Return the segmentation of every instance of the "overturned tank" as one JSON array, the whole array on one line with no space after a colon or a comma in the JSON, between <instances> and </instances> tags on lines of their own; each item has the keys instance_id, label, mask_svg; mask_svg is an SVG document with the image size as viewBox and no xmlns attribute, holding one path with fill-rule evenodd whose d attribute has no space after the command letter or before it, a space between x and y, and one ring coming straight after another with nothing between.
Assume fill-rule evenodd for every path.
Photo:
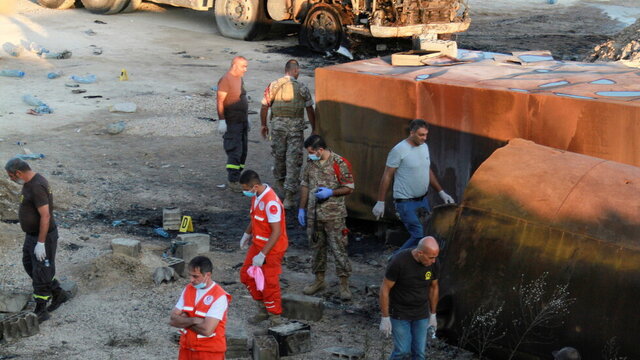
<instances>
[{"instance_id":1,"label":"overturned tank","mask_svg":"<svg viewBox=\"0 0 640 360\"><path fill-rule=\"evenodd\" d=\"M470 179L460 206L439 207L435 210L430 228L442 244L441 300L438 311L440 335L459 340L470 316L480 308L495 309L502 305L504 310L497 316L498 332L506 330L506 336L497 342L502 346L490 356L495 359L507 358L508 350L513 347L514 322L527 307L518 291L520 284L542 279L546 287L539 290L549 293L558 286L566 285L568 306L556 319L555 326L537 329L547 335L519 347L521 353L537 355L547 360L552 350L571 345L580 351L584 359L601 359L613 339L618 345L618 355L640 360L640 347L637 343L640 326L637 309L640 292L640 168L633 166L551 148L520 139L514 139L506 146L497 150L481 165Z\"/></svg>"}]
</instances>

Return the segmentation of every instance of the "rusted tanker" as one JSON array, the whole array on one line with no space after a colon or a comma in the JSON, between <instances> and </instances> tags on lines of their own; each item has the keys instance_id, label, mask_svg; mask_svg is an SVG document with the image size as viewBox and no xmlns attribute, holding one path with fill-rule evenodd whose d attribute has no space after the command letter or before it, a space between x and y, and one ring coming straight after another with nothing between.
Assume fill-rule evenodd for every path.
<instances>
[{"instance_id":1,"label":"rusted tanker","mask_svg":"<svg viewBox=\"0 0 640 360\"><path fill-rule=\"evenodd\" d=\"M441 286L443 294L438 313L441 334L455 338L461 334L463 320L482 304L492 308L503 302L505 308L498 320L511 335L511 323L521 309L515 288L523 278L530 282L548 272L549 291L558 284L568 284L569 296L575 299L559 328L546 330L552 339L551 343L522 346L521 351L548 359L551 350L566 346L577 347L585 359L601 359L605 343L615 337L619 346L619 355L632 359L640 359L638 301L640 297L640 168L541 146L525 140L516 139L494 153L477 170L471 179L459 207L441 207L435 211L432 224L435 232L444 245L440 257L443 263ZM508 336L502 339L502 345L508 348ZM493 358L505 358L496 352Z\"/></svg>"}]
</instances>

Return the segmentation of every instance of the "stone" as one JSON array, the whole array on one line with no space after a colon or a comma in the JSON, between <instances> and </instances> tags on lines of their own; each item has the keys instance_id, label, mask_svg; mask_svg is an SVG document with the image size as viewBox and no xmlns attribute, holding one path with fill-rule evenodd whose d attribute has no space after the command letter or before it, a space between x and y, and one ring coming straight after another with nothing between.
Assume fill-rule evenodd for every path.
<instances>
[{"instance_id":1,"label":"stone","mask_svg":"<svg viewBox=\"0 0 640 360\"><path fill-rule=\"evenodd\" d=\"M35 313L23 311L0 320L0 342L11 342L21 338L36 335L39 331L39 324Z\"/></svg>"},{"instance_id":2,"label":"stone","mask_svg":"<svg viewBox=\"0 0 640 360\"><path fill-rule=\"evenodd\" d=\"M253 337L253 345L252 360L280 360L279 347L278 343L274 337L270 335L264 335L260 336Z\"/></svg>"},{"instance_id":3,"label":"stone","mask_svg":"<svg viewBox=\"0 0 640 360\"><path fill-rule=\"evenodd\" d=\"M282 296L283 316L289 319L305 320L312 321L318 321L323 318L324 304L323 299L318 297L302 295L303 294L283 294Z\"/></svg>"},{"instance_id":4,"label":"stone","mask_svg":"<svg viewBox=\"0 0 640 360\"><path fill-rule=\"evenodd\" d=\"M182 241L187 242L194 243L198 245L198 253L205 253L210 251L210 242L211 238L209 234L195 233L190 233L188 234L179 234L177 237L177 241Z\"/></svg>"},{"instance_id":5,"label":"stone","mask_svg":"<svg viewBox=\"0 0 640 360\"><path fill-rule=\"evenodd\" d=\"M116 238L111 241L111 246L114 254L119 254L126 255L132 257L138 257L141 251L140 241L131 239L121 238Z\"/></svg>"},{"instance_id":6,"label":"stone","mask_svg":"<svg viewBox=\"0 0 640 360\"><path fill-rule=\"evenodd\" d=\"M304 353L311 351L311 344L310 325L297 321L293 321L281 325L269 328L268 334L273 336L277 341L279 349L279 354L282 356L289 356Z\"/></svg>"},{"instance_id":7,"label":"stone","mask_svg":"<svg viewBox=\"0 0 640 360\"><path fill-rule=\"evenodd\" d=\"M114 105L109 108L110 112L119 112L132 113L136 112L137 108L137 104L130 102L126 102L124 103L119 103Z\"/></svg>"},{"instance_id":8,"label":"stone","mask_svg":"<svg viewBox=\"0 0 640 360\"><path fill-rule=\"evenodd\" d=\"M78 291L78 287L76 283L73 281L65 279L61 280L60 281L60 287L68 294L70 298L72 298L76 296Z\"/></svg>"},{"instance_id":9,"label":"stone","mask_svg":"<svg viewBox=\"0 0 640 360\"><path fill-rule=\"evenodd\" d=\"M24 293L16 291L10 290L0 290L0 312L7 312L12 313L21 311L25 306L31 297L31 293Z\"/></svg>"},{"instance_id":10,"label":"stone","mask_svg":"<svg viewBox=\"0 0 640 360\"><path fill-rule=\"evenodd\" d=\"M332 347L324 349L324 350L332 355L332 358L341 359L355 360L364 359L364 351L358 348L346 347Z\"/></svg>"},{"instance_id":11,"label":"stone","mask_svg":"<svg viewBox=\"0 0 640 360\"><path fill-rule=\"evenodd\" d=\"M184 260L179 258L173 257L163 257L163 261L167 263L167 266L173 268L178 275L182 276L184 272L185 268L185 264Z\"/></svg>"},{"instance_id":12,"label":"stone","mask_svg":"<svg viewBox=\"0 0 640 360\"><path fill-rule=\"evenodd\" d=\"M376 298L378 298L379 297L380 285L368 285L366 286L365 287L365 294L366 296L370 296Z\"/></svg>"},{"instance_id":13,"label":"stone","mask_svg":"<svg viewBox=\"0 0 640 360\"><path fill-rule=\"evenodd\" d=\"M160 285L163 282L167 282L167 283L172 281L177 280L178 276L173 268L169 267L159 267L154 270L153 276L153 280L156 286Z\"/></svg>"},{"instance_id":14,"label":"stone","mask_svg":"<svg viewBox=\"0 0 640 360\"><path fill-rule=\"evenodd\" d=\"M168 230L179 230L181 224L182 214L181 209L176 207L170 208L163 208L163 229Z\"/></svg>"}]
</instances>

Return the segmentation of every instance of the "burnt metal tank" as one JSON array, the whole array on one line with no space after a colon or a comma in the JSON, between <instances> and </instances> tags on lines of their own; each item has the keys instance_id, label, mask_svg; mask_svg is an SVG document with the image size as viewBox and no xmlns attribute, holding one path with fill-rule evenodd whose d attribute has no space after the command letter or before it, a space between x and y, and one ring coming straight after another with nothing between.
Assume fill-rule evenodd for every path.
<instances>
[{"instance_id":1,"label":"burnt metal tank","mask_svg":"<svg viewBox=\"0 0 640 360\"><path fill-rule=\"evenodd\" d=\"M543 146L521 139L513 139L506 146L497 150L481 165L470 179L460 206L440 207L434 213L431 228L442 244L441 258L443 265L441 283L442 298L438 312L440 333L454 339L461 335L463 321L481 305L496 307L504 301L504 310L498 320L509 331L509 324L521 308L515 287L523 280L532 281L546 273L549 290L557 285L568 284L569 297L575 299L562 319L563 325L548 330L553 340L549 343L521 346L521 352L551 359L550 351L565 346L573 346L580 351L584 359L601 359L606 343L615 337L619 348L619 356L640 360L640 317L638 313L640 294L640 168ZM490 356L495 359L505 358L504 353L499 351ZM509 345L507 336L499 342L506 349Z\"/></svg>"}]
</instances>

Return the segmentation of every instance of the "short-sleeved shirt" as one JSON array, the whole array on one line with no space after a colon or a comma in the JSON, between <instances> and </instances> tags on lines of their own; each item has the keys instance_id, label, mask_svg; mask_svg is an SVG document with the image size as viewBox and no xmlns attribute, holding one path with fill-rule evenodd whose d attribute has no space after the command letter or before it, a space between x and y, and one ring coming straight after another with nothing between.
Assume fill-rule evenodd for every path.
<instances>
[{"instance_id":1,"label":"short-sleeved shirt","mask_svg":"<svg viewBox=\"0 0 640 360\"><path fill-rule=\"evenodd\" d=\"M309 218L314 219L317 214L317 220L324 221L345 218L347 214L344 196L330 197L325 201L321 203L314 209L317 200L313 193L320 187L326 187L332 189L336 189L343 186L355 189L353 173L352 174L351 165L345 158L333 152L325 162L319 161L313 161L308 158L301 180L301 185L309 188L308 214Z\"/></svg>"},{"instance_id":2,"label":"short-sleeved shirt","mask_svg":"<svg viewBox=\"0 0 640 360\"><path fill-rule=\"evenodd\" d=\"M432 281L439 279L440 265L438 261L429 266L425 266L416 260L411 253L412 249L406 249L396 254L392 259L386 268L385 279L396 282L390 291L390 303L389 308L390 316L395 319L406 320L417 320L429 317L429 291Z\"/></svg>"},{"instance_id":3,"label":"short-sleeved shirt","mask_svg":"<svg viewBox=\"0 0 640 360\"><path fill-rule=\"evenodd\" d=\"M261 104L264 106L271 107L271 129L277 131L301 131L305 129L306 125L304 121L304 108L315 105L308 87L293 77L287 75L270 83L265 90Z\"/></svg>"},{"instance_id":4,"label":"short-sleeved shirt","mask_svg":"<svg viewBox=\"0 0 640 360\"><path fill-rule=\"evenodd\" d=\"M41 174L36 174L31 180L23 185L20 197L20 203L18 215L21 227L24 232L31 235L38 235L40 224L40 215L37 208L45 205L49 205L50 221L48 232L52 231L56 227L53 215L53 196L48 182Z\"/></svg>"},{"instance_id":5,"label":"short-sleeved shirt","mask_svg":"<svg viewBox=\"0 0 640 360\"><path fill-rule=\"evenodd\" d=\"M244 83L242 78L235 77L227 72L218 82L218 91L226 92L227 94L223 103L225 120L229 123L236 123L248 121L248 100L246 95L246 91L244 87Z\"/></svg>"},{"instance_id":6,"label":"short-sleeved shirt","mask_svg":"<svg viewBox=\"0 0 640 360\"><path fill-rule=\"evenodd\" d=\"M227 296L220 296L211 306L208 311L205 317L209 317L217 319L222 320L226 311L228 307L228 301ZM196 298L194 303L197 304L200 299L215 285L215 281L210 287L203 289L196 289ZM184 295L186 289L182 292L178 301L174 307L179 310L184 310Z\"/></svg>"},{"instance_id":7,"label":"short-sleeved shirt","mask_svg":"<svg viewBox=\"0 0 640 360\"><path fill-rule=\"evenodd\" d=\"M394 176L393 193L394 199L408 199L422 197L427 193L430 181L430 156L428 147L425 143L419 146L413 146L406 139L395 145L389 153L387 159L386 166L397 169Z\"/></svg>"},{"instance_id":8,"label":"short-sleeved shirt","mask_svg":"<svg viewBox=\"0 0 640 360\"><path fill-rule=\"evenodd\" d=\"M277 201L271 200L264 205L268 223L276 223L282 221L282 216L283 210L281 205ZM253 204L253 209L258 208L263 198L268 192L274 190L265 184L266 186L265 190L258 196L255 197Z\"/></svg>"}]
</instances>

